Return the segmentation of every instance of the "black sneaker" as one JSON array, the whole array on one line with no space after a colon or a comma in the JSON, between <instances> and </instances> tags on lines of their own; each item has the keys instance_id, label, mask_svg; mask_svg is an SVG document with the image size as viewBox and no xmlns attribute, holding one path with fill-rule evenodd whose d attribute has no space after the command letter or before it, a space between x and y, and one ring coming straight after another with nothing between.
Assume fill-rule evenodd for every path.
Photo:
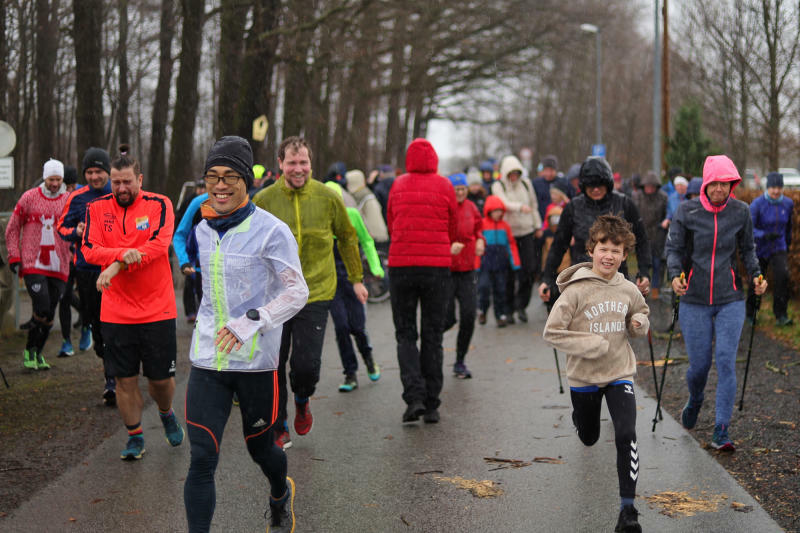
<instances>
[{"instance_id":1,"label":"black sneaker","mask_svg":"<svg viewBox=\"0 0 800 533\"><path fill-rule=\"evenodd\" d=\"M287 476L286 481L287 489L284 497L277 501L273 500L271 496L269 499L269 511L270 515L267 530L268 533L290 533L295 531L295 515L293 506L295 491L295 484L291 477Z\"/></svg>"},{"instance_id":2,"label":"black sneaker","mask_svg":"<svg viewBox=\"0 0 800 533\"><path fill-rule=\"evenodd\" d=\"M513 312L511 312L507 317L506 324L510 325L514 325L515 324L515 320L513 314Z\"/></svg>"},{"instance_id":3,"label":"black sneaker","mask_svg":"<svg viewBox=\"0 0 800 533\"><path fill-rule=\"evenodd\" d=\"M518 319L523 323L527 323L528 321L528 317L526 312L524 309L520 309L517 313Z\"/></svg>"},{"instance_id":4,"label":"black sneaker","mask_svg":"<svg viewBox=\"0 0 800 533\"><path fill-rule=\"evenodd\" d=\"M614 531L616 532L633 533L641 533L642 529L637 519L639 513L633 505L624 505L620 512L617 524Z\"/></svg>"},{"instance_id":5,"label":"black sneaker","mask_svg":"<svg viewBox=\"0 0 800 533\"><path fill-rule=\"evenodd\" d=\"M434 408L435 409L430 409L425 412L423 416L423 419L426 424L434 424L440 422L440 416L438 410Z\"/></svg>"},{"instance_id":6,"label":"black sneaker","mask_svg":"<svg viewBox=\"0 0 800 533\"><path fill-rule=\"evenodd\" d=\"M355 374L346 374L344 381L338 388L339 392L348 392L352 391L358 387L357 378Z\"/></svg>"},{"instance_id":7,"label":"black sneaker","mask_svg":"<svg viewBox=\"0 0 800 533\"><path fill-rule=\"evenodd\" d=\"M422 402L412 402L407 408L403 415L402 420L403 423L417 421L421 415L422 415L426 412L426 408Z\"/></svg>"},{"instance_id":8,"label":"black sneaker","mask_svg":"<svg viewBox=\"0 0 800 533\"><path fill-rule=\"evenodd\" d=\"M103 392L102 397L104 405L108 407L112 407L116 406L116 395L114 389L105 388Z\"/></svg>"}]
</instances>

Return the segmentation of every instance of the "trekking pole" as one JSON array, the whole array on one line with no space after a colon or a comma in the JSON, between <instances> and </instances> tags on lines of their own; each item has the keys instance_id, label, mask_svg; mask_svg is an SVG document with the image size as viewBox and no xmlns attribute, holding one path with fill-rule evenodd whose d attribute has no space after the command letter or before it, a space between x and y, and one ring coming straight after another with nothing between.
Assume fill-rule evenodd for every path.
<instances>
[{"instance_id":1,"label":"trekking pole","mask_svg":"<svg viewBox=\"0 0 800 533\"><path fill-rule=\"evenodd\" d=\"M10 386L2 369L2 367L0 367L0 374L2 377L4 383L7 388L10 388Z\"/></svg>"},{"instance_id":2,"label":"trekking pole","mask_svg":"<svg viewBox=\"0 0 800 533\"><path fill-rule=\"evenodd\" d=\"M559 393L563 395L564 391L560 372L560 368L558 356L556 348L554 346L553 350L554 354L558 380L559 384ZM552 299L546 303L546 309L548 316L554 304L554 303Z\"/></svg>"},{"instance_id":3,"label":"trekking pole","mask_svg":"<svg viewBox=\"0 0 800 533\"><path fill-rule=\"evenodd\" d=\"M556 366L558 378L559 385L559 389L560 395L564 393L560 371L559 361L557 351L555 348L553 348Z\"/></svg>"},{"instance_id":4,"label":"trekking pole","mask_svg":"<svg viewBox=\"0 0 800 533\"><path fill-rule=\"evenodd\" d=\"M678 319L680 296L675 296L675 300L673 304L673 317L669 332L669 337L664 362L660 386L657 390L657 405L653 420L652 432L654 432L658 421L658 415L660 412L660 406L669 359L669 355L673 338L675 326ZM682 271L680 277L682 284L685 280L685 275Z\"/></svg>"},{"instance_id":5,"label":"trekking pole","mask_svg":"<svg viewBox=\"0 0 800 533\"><path fill-rule=\"evenodd\" d=\"M746 366L743 382L743 386L739 406L739 411L743 411L743 401L745 392L751 357L753 340L757 319L757 314L760 307L761 299L761 295L755 295L755 308L753 314L751 332L747 357ZM763 279L763 275L759 275L759 285Z\"/></svg>"},{"instance_id":6,"label":"trekking pole","mask_svg":"<svg viewBox=\"0 0 800 533\"><path fill-rule=\"evenodd\" d=\"M648 331L648 340L652 371L654 380L655 391L658 391L658 381L657 372L655 367L654 352L652 337L652 333L650 329ZM659 407L657 413L659 420L663 420L663 415Z\"/></svg>"}]
</instances>

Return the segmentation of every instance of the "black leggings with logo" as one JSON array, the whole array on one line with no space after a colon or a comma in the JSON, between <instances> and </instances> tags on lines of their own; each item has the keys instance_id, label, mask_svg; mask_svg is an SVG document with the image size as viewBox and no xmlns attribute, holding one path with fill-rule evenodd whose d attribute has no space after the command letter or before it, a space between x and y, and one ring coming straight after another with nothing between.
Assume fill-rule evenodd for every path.
<instances>
[{"instance_id":1,"label":"black leggings with logo","mask_svg":"<svg viewBox=\"0 0 800 533\"><path fill-rule=\"evenodd\" d=\"M597 442L600 432L600 419L602 398L605 396L608 409L614 426L620 496L624 498L634 498L639 471L639 453L635 430L636 418L636 403L633 385L630 381L618 381L601 388L597 387L571 387L571 397L574 411L572 417L579 437L586 446L591 446Z\"/></svg>"}]
</instances>

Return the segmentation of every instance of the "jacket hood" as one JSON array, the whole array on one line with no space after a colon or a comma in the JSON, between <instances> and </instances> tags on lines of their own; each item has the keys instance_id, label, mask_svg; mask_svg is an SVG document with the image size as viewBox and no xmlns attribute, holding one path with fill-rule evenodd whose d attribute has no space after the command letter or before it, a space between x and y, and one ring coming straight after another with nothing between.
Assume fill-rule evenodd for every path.
<instances>
[{"instance_id":1,"label":"jacket hood","mask_svg":"<svg viewBox=\"0 0 800 533\"><path fill-rule=\"evenodd\" d=\"M361 170L355 169L347 172L345 176L347 188L350 193L354 193L359 190L365 186L365 175Z\"/></svg>"},{"instance_id":2,"label":"jacket hood","mask_svg":"<svg viewBox=\"0 0 800 533\"><path fill-rule=\"evenodd\" d=\"M643 186L649 185L657 187L661 187L661 183L653 171L648 171L642 179L640 184Z\"/></svg>"},{"instance_id":3,"label":"jacket hood","mask_svg":"<svg viewBox=\"0 0 800 533\"><path fill-rule=\"evenodd\" d=\"M724 155L708 156L705 161L703 169L703 179L700 192L700 200L705 209L713 212L717 212L723 209L727 203L727 201L721 206L716 206L712 205L706 194L706 188L708 184L715 181L724 182L731 182L731 194L742 180L735 165L731 159Z\"/></svg>"},{"instance_id":4,"label":"jacket hood","mask_svg":"<svg viewBox=\"0 0 800 533\"><path fill-rule=\"evenodd\" d=\"M598 183L598 182L607 187L607 193L611 193L614 189L614 180L610 165L603 157L597 156L590 156L582 163L579 173L579 183L581 191L585 194L587 185Z\"/></svg>"},{"instance_id":5,"label":"jacket hood","mask_svg":"<svg viewBox=\"0 0 800 533\"><path fill-rule=\"evenodd\" d=\"M688 195L699 195L701 190L703 180L699 177L693 177L690 181L686 193Z\"/></svg>"},{"instance_id":6,"label":"jacket hood","mask_svg":"<svg viewBox=\"0 0 800 533\"><path fill-rule=\"evenodd\" d=\"M405 164L407 173L436 173L438 169L438 156L431 143L425 139L417 138L411 142L407 150Z\"/></svg>"},{"instance_id":7,"label":"jacket hood","mask_svg":"<svg viewBox=\"0 0 800 533\"><path fill-rule=\"evenodd\" d=\"M517 157L513 155L509 155L504 157L501 163L500 168L500 173L501 179L507 180L508 174L513 171L519 171L521 174L525 172L521 163Z\"/></svg>"},{"instance_id":8,"label":"jacket hood","mask_svg":"<svg viewBox=\"0 0 800 533\"><path fill-rule=\"evenodd\" d=\"M569 267L559 274L556 281L558 287L561 292L570 284L582 280L592 280L613 286L621 285L626 278L618 271L611 280L607 280L593 271L591 262L584 262Z\"/></svg>"},{"instance_id":9,"label":"jacket hood","mask_svg":"<svg viewBox=\"0 0 800 533\"><path fill-rule=\"evenodd\" d=\"M490 212L494 210L501 209L505 215L506 209L504 203L500 197L494 195L490 195L485 200L483 212L484 216L488 217Z\"/></svg>"}]
</instances>

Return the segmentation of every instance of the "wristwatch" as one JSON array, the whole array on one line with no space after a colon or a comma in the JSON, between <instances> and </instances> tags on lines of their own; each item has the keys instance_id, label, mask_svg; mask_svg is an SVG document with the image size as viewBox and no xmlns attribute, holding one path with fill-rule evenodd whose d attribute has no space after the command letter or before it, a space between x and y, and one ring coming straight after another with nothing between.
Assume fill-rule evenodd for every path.
<instances>
[{"instance_id":1,"label":"wristwatch","mask_svg":"<svg viewBox=\"0 0 800 533\"><path fill-rule=\"evenodd\" d=\"M256 309L249 309L246 313L246 317L251 320L256 321L260 320L260 314L258 310Z\"/></svg>"}]
</instances>

